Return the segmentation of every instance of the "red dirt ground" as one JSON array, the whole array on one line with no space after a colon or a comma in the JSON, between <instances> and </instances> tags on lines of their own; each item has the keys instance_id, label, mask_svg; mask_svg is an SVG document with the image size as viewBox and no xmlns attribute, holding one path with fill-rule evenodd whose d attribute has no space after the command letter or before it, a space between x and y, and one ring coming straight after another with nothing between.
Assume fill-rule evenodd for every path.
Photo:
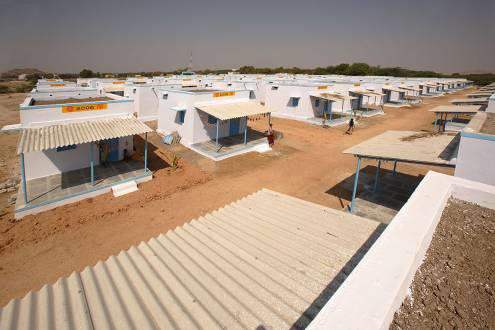
<instances>
[{"instance_id":1,"label":"red dirt ground","mask_svg":"<svg viewBox=\"0 0 495 330\"><path fill-rule=\"evenodd\" d=\"M156 149L152 152L151 169L155 171L153 180L141 185L138 192L117 198L107 194L25 218L18 222L13 221L12 206L6 209L7 213L0 217L0 283L0 306L5 305L10 299L23 296L31 290L39 290L44 283L53 282L60 277L82 269L145 240L174 228L188 221L263 188L267 188L324 205L340 209L348 202L326 192L346 178L354 174L356 162L352 156L341 154L344 149L390 129L401 130L431 130L434 115L426 110L466 93L462 92L448 96L426 100L423 106L411 108L385 108L386 115L365 119L359 122L353 135L344 134L346 127L324 128L290 120L273 119L274 128L284 134L283 139L277 141L273 151L263 154L251 153L216 163L197 155L181 146L173 148L182 156L179 169L163 168L168 158L160 150L164 148L155 135L151 140ZM15 143L11 135L0 135L1 161L7 160L7 164L16 164ZM12 100L0 95L1 110L9 115L0 114L0 124L18 123L18 112L12 104ZM415 175L426 173L430 168L398 164L399 171ZM250 125L261 130L266 130L266 121L258 121ZM450 169L436 168L437 172L452 173ZM0 169L0 174L5 175L13 171ZM17 105L23 96L16 95ZM386 164L384 168L390 168L392 164Z\"/></svg>"}]
</instances>

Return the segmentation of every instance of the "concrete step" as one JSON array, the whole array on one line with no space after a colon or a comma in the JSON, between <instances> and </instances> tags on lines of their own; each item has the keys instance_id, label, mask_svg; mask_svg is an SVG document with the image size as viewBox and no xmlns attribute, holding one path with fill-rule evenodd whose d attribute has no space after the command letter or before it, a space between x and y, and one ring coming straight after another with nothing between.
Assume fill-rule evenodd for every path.
<instances>
[{"instance_id":1,"label":"concrete step","mask_svg":"<svg viewBox=\"0 0 495 330\"><path fill-rule=\"evenodd\" d=\"M112 190L114 197L118 197L127 194L138 190L138 189L136 181L133 180L131 181L120 184L112 186Z\"/></svg>"}]
</instances>

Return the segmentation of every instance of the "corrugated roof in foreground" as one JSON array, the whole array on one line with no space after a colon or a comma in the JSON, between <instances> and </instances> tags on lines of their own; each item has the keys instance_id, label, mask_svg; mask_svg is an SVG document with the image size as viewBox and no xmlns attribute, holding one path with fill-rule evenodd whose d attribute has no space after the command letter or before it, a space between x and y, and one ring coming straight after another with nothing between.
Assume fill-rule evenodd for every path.
<instances>
[{"instance_id":1,"label":"corrugated roof in foreground","mask_svg":"<svg viewBox=\"0 0 495 330\"><path fill-rule=\"evenodd\" d=\"M108 139L141 134L152 131L152 129L134 117L127 117L125 118L117 118L94 120L72 123L62 124L33 128L29 128L23 129L17 150L17 154L38 151L40 151L77 144L93 142Z\"/></svg>"},{"instance_id":2,"label":"corrugated roof in foreground","mask_svg":"<svg viewBox=\"0 0 495 330\"><path fill-rule=\"evenodd\" d=\"M121 329L242 329L275 329L304 328L316 315L377 237L382 229L376 222L270 191L262 190L247 197L121 253L69 277L60 279L55 284L44 286L40 291L28 294L22 299L12 301L0 311L0 329L24 328L29 329L66 329L70 328Z\"/></svg>"},{"instance_id":3,"label":"corrugated roof in foreground","mask_svg":"<svg viewBox=\"0 0 495 330\"><path fill-rule=\"evenodd\" d=\"M196 104L195 107L200 110L205 112L221 120L225 120L268 113L273 112L267 107L263 106L256 102L252 101L242 101L240 102L217 103L205 104Z\"/></svg>"}]
</instances>

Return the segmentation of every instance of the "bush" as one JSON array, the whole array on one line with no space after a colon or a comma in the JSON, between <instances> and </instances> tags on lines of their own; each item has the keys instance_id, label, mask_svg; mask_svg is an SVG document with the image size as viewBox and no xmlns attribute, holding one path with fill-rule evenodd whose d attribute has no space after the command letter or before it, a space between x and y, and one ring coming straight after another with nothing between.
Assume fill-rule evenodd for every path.
<instances>
[{"instance_id":1,"label":"bush","mask_svg":"<svg viewBox=\"0 0 495 330\"><path fill-rule=\"evenodd\" d=\"M5 85L0 85L0 94L2 94L9 93L10 91L9 87Z\"/></svg>"}]
</instances>

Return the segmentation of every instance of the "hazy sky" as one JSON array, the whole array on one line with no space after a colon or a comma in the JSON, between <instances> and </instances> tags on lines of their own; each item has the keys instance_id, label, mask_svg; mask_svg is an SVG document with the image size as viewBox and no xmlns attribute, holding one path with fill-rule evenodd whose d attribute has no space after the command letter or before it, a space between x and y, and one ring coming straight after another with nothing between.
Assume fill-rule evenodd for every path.
<instances>
[{"instance_id":1,"label":"hazy sky","mask_svg":"<svg viewBox=\"0 0 495 330\"><path fill-rule=\"evenodd\" d=\"M187 66L190 50L193 54L194 68L235 68L243 65L316 67L359 61L381 66L398 66L447 72L460 71L495 71L495 0L302 0L178 0L174 1L118 0L55 0L0 0L0 71L16 67L34 67L44 70L60 72L78 72L84 68L106 72L168 70Z\"/></svg>"}]
</instances>

